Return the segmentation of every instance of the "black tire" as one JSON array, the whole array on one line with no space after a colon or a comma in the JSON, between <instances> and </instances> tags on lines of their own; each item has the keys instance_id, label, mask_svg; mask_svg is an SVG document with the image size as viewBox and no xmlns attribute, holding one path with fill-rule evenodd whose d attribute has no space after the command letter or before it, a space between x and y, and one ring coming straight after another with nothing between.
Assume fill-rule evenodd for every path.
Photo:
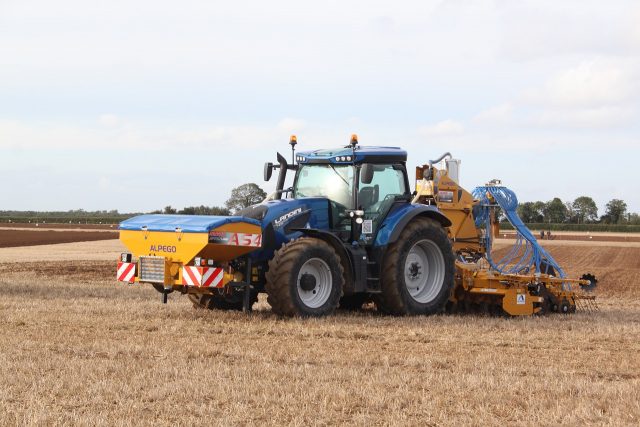
<instances>
[{"instance_id":1,"label":"black tire","mask_svg":"<svg viewBox=\"0 0 640 427\"><path fill-rule=\"evenodd\" d=\"M543 299L542 303L539 304L541 309L538 313L539 316L547 315L554 312L553 305L554 307L553 297L545 285L541 284L540 283L539 288L538 296L542 297Z\"/></svg>"},{"instance_id":2,"label":"black tire","mask_svg":"<svg viewBox=\"0 0 640 427\"><path fill-rule=\"evenodd\" d=\"M542 260L540 264L540 272L543 274L547 274L550 276L556 276L556 274L555 270L546 260Z\"/></svg>"},{"instance_id":3,"label":"black tire","mask_svg":"<svg viewBox=\"0 0 640 427\"><path fill-rule=\"evenodd\" d=\"M344 310L352 311L356 311L361 310L363 305L370 299L369 295L362 293L358 293L356 294L346 295L341 298L339 304L339 309Z\"/></svg>"},{"instance_id":4,"label":"black tire","mask_svg":"<svg viewBox=\"0 0 640 427\"><path fill-rule=\"evenodd\" d=\"M218 294L209 295L211 294L188 294L189 300L193 302L194 308L214 310L232 310L241 311L243 308L243 292L234 292L230 295ZM251 293L250 304L253 305L257 300L257 293L253 292Z\"/></svg>"},{"instance_id":5,"label":"black tire","mask_svg":"<svg viewBox=\"0 0 640 427\"><path fill-rule=\"evenodd\" d=\"M382 293L378 295L377 303L379 308L384 312L395 315L429 315L439 313L443 311L450 297L454 284L455 262L451 244L443 227L436 221L426 218L416 218L405 227L397 241L389 246L383 262L382 278L381 285ZM417 296L412 296L405 280L406 274L419 280L421 264L413 263L407 267L407 257L411 254L414 258L414 248L417 244L426 257L431 257L426 264L429 272L425 280L429 282L432 277L431 285L424 285L422 289L416 288ZM423 298L419 292L428 291Z\"/></svg>"},{"instance_id":6,"label":"black tire","mask_svg":"<svg viewBox=\"0 0 640 427\"><path fill-rule=\"evenodd\" d=\"M344 281L344 271L339 257L333 248L325 242L315 238L303 237L283 245L274 255L273 259L269 263L269 269L266 274L266 289L268 296L267 300L271 306L274 313L285 316L317 317L333 313L337 307L343 291Z\"/></svg>"}]
</instances>

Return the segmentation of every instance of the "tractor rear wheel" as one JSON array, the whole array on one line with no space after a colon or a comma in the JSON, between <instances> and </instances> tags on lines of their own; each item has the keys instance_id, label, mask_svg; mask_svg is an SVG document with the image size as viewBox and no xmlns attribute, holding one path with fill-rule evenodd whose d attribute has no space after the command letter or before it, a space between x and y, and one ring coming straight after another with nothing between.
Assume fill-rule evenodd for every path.
<instances>
[{"instance_id":1,"label":"tractor rear wheel","mask_svg":"<svg viewBox=\"0 0 640 427\"><path fill-rule=\"evenodd\" d=\"M274 255L273 259L269 263L269 269L266 274L266 289L268 296L267 300L272 307L274 313L286 316L321 316L331 314L336 308L342 295L344 280L344 271L339 257L333 248L325 242L315 238L303 237L283 245Z\"/></svg>"},{"instance_id":2,"label":"tractor rear wheel","mask_svg":"<svg viewBox=\"0 0 640 427\"><path fill-rule=\"evenodd\" d=\"M444 228L436 221L426 218L417 218L407 225L396 242L390 245L383 263L381 287L382 293L378 295L378 306L382 311L396 315L427 315L442 312L451 294L454 283L455 262L451 244Z\"/></svg>"}]
</instances>

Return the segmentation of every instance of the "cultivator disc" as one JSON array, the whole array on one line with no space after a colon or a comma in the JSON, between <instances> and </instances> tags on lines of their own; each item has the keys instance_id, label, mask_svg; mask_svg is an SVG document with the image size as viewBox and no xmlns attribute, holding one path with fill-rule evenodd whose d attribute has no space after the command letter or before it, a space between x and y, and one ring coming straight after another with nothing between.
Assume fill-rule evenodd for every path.
<instances>
[{"instance_id":1,"label":"cultivator disc","mask_svg":"<svg viewBox=\"0 0 640 427\"><path fill-rule=\"evenodd\" d=\"M581 289L588 292L594 291L597 285L598 281L594 275L589 273L583 275L580 279L583 280L589 281L589 283L587 284L580 284Z\"/></svg>"}]
</instances>

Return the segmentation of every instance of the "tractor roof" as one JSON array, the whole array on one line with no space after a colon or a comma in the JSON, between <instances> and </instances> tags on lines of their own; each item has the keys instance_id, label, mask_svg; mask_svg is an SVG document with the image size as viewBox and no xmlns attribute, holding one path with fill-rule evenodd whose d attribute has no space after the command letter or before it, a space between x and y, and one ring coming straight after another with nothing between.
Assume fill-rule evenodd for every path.
<instances>
[{"instance_id":1,"label":"tractor roof","mask_svg":"<svg viewBox=\"0 0 640 427\"><path fill-rule=\"evenodd\" d=\"M399 163L406 162L407 158L407 152L397 147L358 146L354 150L349 146L332 149L323 149L311 151L300 152L296 154L296 161L300 164L323 163L347 164L352 163Z\"/></svg>"}]
</instances>

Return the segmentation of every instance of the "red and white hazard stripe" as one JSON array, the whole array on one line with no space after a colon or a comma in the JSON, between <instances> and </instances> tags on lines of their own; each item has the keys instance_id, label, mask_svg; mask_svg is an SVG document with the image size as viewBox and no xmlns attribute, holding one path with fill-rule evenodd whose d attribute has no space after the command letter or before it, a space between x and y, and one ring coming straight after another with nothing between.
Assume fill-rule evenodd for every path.
<instances>
[{"instance_id":1,"label":"red and white hazard stripe","mask_svg":"<svg viewBox=\"0 0 640 427\"><path fill-rule=\"evenodd\" d=\"M220 268L206 267L184 266L183 269L183 284L188 286L203 287L222 287L224 274L224 269Z\"/></svg>"},{"instance_id":2,"label":"red and white hazard stripe","mask_svg":"<svg viewBox=\"0 0 640 427\"><path fill-rule=\"evenodd\" d=\"M222 285L222 281L224 274L224 270L221 268L204 268L202 276L202 285L200 286L207 287L217 287Z\"/></svg>"},{"instance_id":3,"label":"red and white hazard stripe","mask_svg":"<svg viewBox=\"0 0 640 427\"><path fill-rule=\"evenodd\" d=\"M119 262L117 270L117 280L119 281L131 283L135 282L136 263Z\"/></svg>"}]
</instances>

